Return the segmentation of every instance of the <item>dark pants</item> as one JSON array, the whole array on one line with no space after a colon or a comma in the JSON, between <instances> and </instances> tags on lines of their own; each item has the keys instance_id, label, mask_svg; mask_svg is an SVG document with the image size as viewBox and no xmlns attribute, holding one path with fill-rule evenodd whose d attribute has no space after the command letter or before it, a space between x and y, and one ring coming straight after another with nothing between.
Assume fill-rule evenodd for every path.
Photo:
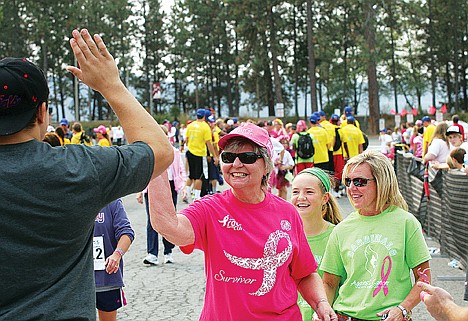
<instances>
[{"instance_id":1,"label":"dark pants","mask_svg":"<svg viewBox=\"0 0 468 321\"><path fill-rule=\"evenodd\" d=\"M159 248L158 233L152 228L150 220L149 209L149 205L148 194L144 192L144 197L145 201L147 217L147 253L150 253L158 257ZM168 241L163 237L164 254L172 253L172 249L176 246ZM175 199L175 205L177 201L177 192ZM174 192L172 194L173 199L174 201ZM172 191L172 185L171 188ZM173 186L173 181L172 184Z\"/></svg>"}]
</instances>

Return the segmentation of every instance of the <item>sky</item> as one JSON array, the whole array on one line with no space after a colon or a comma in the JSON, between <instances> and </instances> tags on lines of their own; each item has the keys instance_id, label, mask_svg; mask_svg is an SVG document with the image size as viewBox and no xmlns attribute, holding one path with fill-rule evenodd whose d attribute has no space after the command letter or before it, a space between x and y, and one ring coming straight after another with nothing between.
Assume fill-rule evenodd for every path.
<instances>
[{"instance_id":1,"label":"sky","mask_svg":"<svg viewBox=\"0 0 468 321\"><path fill-rule=\"evenodd\" d=\"M170 12L170 7L173 5L174 1L175 0L162 0L161 2L162 8L163 8L165 12Z\"/></svg>"}]
</instances>

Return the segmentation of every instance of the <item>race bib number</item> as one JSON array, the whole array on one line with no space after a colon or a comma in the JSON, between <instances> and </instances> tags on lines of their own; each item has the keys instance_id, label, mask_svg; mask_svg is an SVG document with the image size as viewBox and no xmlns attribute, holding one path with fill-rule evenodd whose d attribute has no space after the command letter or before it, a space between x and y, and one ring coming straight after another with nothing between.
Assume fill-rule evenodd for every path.
<instances>
[{"instance_id":1,"label":"race bib number","mask_svg":"<svg viewBox=\"0 0 468 321\"><path fill-rule=\"evenodd\" d=\"M98 236L93 238L93 250L94 266L94 270L105 270L105 264L104 243L103 238L102 236Z\"/></svg>"}]
</instances>

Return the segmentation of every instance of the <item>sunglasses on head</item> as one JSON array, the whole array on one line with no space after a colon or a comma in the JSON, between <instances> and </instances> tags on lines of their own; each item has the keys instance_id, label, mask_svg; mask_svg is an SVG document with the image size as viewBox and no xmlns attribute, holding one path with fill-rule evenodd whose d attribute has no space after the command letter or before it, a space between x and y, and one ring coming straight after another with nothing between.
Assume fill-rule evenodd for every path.
<instances>
[{"instance_id":1,"label":"sunglasses on head","mask_svg":"<svg viewBox=\"0 0 468 321\"><path fill-rule=\"evenodd\" d=\"M224 163L233 163L237 157L244 164L251 164L256 163L257 159L262 158L262 156L254 152L233 153L231 152L222 152L221 154L221 158Z\"/></svg>"},{"instance_id":2,"label":"sunglasses on head","mask_svg":"<svg viewBox=\"0 0 468 321\"><path fill-rule=\"evenodd\" d=\"M354 179L349 178L345 178L345 183L346 187L349 187L351 185L351 181L355 187L362 187L367 186L368 182L368 181L375 180L374 178L363 178L357 177L359 178L352 178Z\"/></svg>"}]
</instances>

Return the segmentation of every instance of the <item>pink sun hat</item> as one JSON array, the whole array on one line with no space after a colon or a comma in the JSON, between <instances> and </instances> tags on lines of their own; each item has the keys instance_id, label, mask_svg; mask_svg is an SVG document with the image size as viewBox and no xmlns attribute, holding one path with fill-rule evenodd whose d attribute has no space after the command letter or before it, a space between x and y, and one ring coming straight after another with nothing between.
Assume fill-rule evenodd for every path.
<instances>
[{"instance_id":1,"label":"pink sun hat","mask_svg":"<svg viewBox=\"0 0 468 321\"><path fill-rule=\"evenodd\" d=\"M235 137L243 137L262 147L266 148L270 157L272 157L273 153L273 145L270 139L268 132L264 129L254 124L250 123L245 123L238 127L226 135L222 136L218 143L219 147L223 150L229 140Z\"/></svg>"}]
</instances>

